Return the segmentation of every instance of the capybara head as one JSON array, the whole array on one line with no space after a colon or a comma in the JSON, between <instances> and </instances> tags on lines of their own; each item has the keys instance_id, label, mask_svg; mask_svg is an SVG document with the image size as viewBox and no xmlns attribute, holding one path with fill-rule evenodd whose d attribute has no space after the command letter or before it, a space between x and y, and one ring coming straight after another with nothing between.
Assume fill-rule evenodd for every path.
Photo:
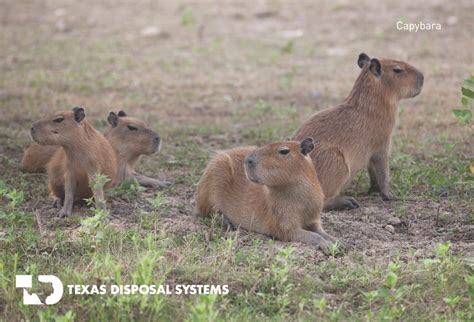
<instances>
[{"instance_id":1,"label":"capybara head","mask_svg":"<svg viewBox=\"0 0 474 322\"><path fill-rule=\"evenodd\" d=\"M117 151L119 155L128 159L136 158L144 154L149 155L159 151L161 147L161 140L159 134L148 126L145 122L128 116L125 112L119 111L118 113L110 112L107 119L111 127L106 131L105 136Z\"/></svg>"},{"instance_id":2,"label":"capybara head","mask_svg":"<svg viewBox=\"0 0 474 322\"><path fill-rule=\"evenodd\" d=\"M311 160L309 154L314 148L313 138L307 138L300 142L294 141L285 141L275 142L256 149L246 157L244 162L245 166L245 172L248 179L255 183L266 185L272 187L288 185L302 179L301 176L306 176L309 171L315 171Z\"/></svg>"},{"instance_id":3,"label":"capybara head","mask_svg":"<svg viewBox=\"0 0 474 322\"><path fill-rule=\"evenodd\" d=\"M404 62L388 59L383 59L371 58L364 53L361 53L358 58L358 65L362 70L361 75L365 74L368 79L372 80L372 84L377 88L375 90L382 91L382 94L387 96L396 100L413 97L420 93L423 85L424 78L423 74L414 67ZM362 80L365 78L358 78Z\"/></svg>"},{"instance_id":4,"label":"capybara head","mask_svg":"<svg viewBox=\"0 0 474 322\"><path fill-rule=\"evenodd\" d=\"M85 110L81 107L75 107L70 111L61 111L53 113L33 123L30 133L33 140L39 144L44 145L58 145L65 146L73 144L77 139L79 137L83 136L83 121L85 117Z\"/></svg>"}]
</instances>

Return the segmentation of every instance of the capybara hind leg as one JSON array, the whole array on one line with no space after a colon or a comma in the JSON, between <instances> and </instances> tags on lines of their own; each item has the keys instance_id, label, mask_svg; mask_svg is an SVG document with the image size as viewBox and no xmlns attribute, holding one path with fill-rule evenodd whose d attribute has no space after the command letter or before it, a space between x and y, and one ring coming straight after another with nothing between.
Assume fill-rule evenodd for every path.
<instances>
[{"instance_id":1,"label":"capybara hind leg","mask_svg":"<svg viewBox=\"0 0 474 322\"><path fill-rule=\"evenodd\" d=\"M229 231L236 230L236 228L225 215L222 215L222 231L225 232Z\"/></svg>"},{"instance_id":2,"label":"capybara hind leg","mask_svg":"<svg viewBox=\"0 0 474 322\"><path fill-rule=\"evenodd\" d=\"M302 229L298 229L293 235L290 240L292 241L296 241L308 244L316 245L326 254L330 254L330 250L331 246L333 243L332 242L325 239L321 236L318 234L314 232Z\"/></svg>"},{"instance_id":3,"label":"capybara hind leg","mask_svg":"<svg viewBox=\"0 0 474 322\"><path fill-rule=\"evenodd\" d=\"M208 192L203 190L199 185L203 183L199 183L197 192L196 193L196 205L193 211L193 215L204 217L208 216L211 212L212 210L212 206L210 202Z\"/></svg>"},{"instance_id":4,"label":"capybara hind leg","mask_svg":"<svg viewBox=\"0 0 474 322\"><path fill-rule=\"evenodd\" d=\"M171 186L171 182L162 181L152 178L142 175L133 173L133 178L135 178L141 186L152 188L166 188Z\"/></svg>"},{"instance_id":5,"label":"capybara hind leg","mask_svg":"<svg viewBox=\"0 0 474 322\"><path fill-rule=\"evenodd\" d=\"M338 196L326 202L324 206L324 211L339 210L345 210L356 209L360 207L358 202L357 202L355 198L347 196Z\"/></svg>"},{"instance_id":6,"label":"capybara hind leg","mask_svg":"<svg viewBox=\"0 0 474 322\"><path fill-rule=\"evenodd\" d=\"M58 208L58 209L62 207L63 206L63 202L64 202L61 198L57 197L54 197L53 204L53 208Z\"/></svg>"},{"instance_id":7,"label":"capybara hind leg","mask_svg":"<svg viewBox=\"0 0 474 322\"><path fill-rule=\"evenodd\" d=\"M211 207L210 206L207 202L197 201L197 203L194 209L192 214L196 216L203 217L205 217L209 215L211 211Z\"/></svg>"}]
</instances>

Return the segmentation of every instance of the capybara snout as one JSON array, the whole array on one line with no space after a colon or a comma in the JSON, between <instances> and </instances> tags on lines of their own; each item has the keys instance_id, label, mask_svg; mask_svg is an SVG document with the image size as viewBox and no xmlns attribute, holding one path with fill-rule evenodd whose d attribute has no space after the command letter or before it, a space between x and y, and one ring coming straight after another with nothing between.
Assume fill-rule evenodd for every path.
<instances>
[{"instance_id":1,"label":"capybara snout","mask_svg":"<svg viewBox=\"0 0 474 322\"><path fill-rule=\"evenodd\" d=\"M422 88L424 83L424 76L422 72L418 71L417 78L417 88L413 94L412 97L416 96L421 93Z\"/></svg>"}]
</instances>

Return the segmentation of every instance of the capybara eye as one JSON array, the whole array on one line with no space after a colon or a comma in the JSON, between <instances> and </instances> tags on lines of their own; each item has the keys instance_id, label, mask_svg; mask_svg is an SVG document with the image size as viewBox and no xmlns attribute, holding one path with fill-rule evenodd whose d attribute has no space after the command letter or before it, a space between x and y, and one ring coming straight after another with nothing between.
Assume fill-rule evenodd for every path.
<instances>
[{"instance_id":1,"label":"capybara eye","mask_svg":"<svg viewBox=\"0 0 474 322\"><path fill-rule=\"evenodd\" d=\"M279 154L284 155L288 155L286 154L290 153L290 149L286 148L281 148L278 150Z\"/></svg>"},{"instance_id":2,"label":"capybara eye","mask_svg":"<svg viewBox=\"0 0 474 322\"><path fill-rule=\"evenodd\" d=\"M58 117L54 119L53 122L57 123L61 123L64 119L64 117Z\"/></svg>"},{"instance_id":3,"label":"capybara eye","mask_svg":"<svg viewBox=\"0 0 474 322\"><path fill-rule=\"evenodd\" d=\"M136 131L139 129L135 126L131 125L127 125L128 129L132 131Z\"/></svg>"},{"instance_id":4,"label":"capybara eye","mask_svg":"<svg viewBox=\"0 0 474 322\"><path fill-rule=\"evenodd\" d=\"M398 74L403 72L403 70L399 68L394 68L393 71Z\"/></svg>"}]
</instances>

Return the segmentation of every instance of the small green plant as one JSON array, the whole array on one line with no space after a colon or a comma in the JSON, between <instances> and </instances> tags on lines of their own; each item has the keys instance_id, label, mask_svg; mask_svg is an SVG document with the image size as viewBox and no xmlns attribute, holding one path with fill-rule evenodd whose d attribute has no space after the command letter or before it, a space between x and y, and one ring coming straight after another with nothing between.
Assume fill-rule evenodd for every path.
<instances>
[{"instance_id":1,"label":"small green plant","mask_svg":"<svg viewBox=\"0 0 474 322\"><path fill-rule=\"evenodd\" d=\"M218 310L216 310L215 306L217 299L217 295L201 295L195 305L191 307L190 317L186 321L193 322L202 322L219 321L218 316Z\"/></svg>"},{"instance_id":2,"label":"small green plant","mask_svg":"<svg viewBox=\"0 0 474 322\"><path fill-rule=\"evenodd\" d=\"M294 40L290 40L283 46L282 51L282 53L287 54L291 54L293 52L294 48Z\"/></svg>"},{"instance_id":3,"label":"small green plant","mask_svg":"<svg viewBox=\"0 0 474 322\"><path fill-rule=\"evenodd\" d=\"M6 207L0 207L0 227L3 225L1 221L6 221L4 227L15 226L19 224L24 224L29 225L31 222L32 216L28 214L19 207L24 203L25 197L23 191L19 191L15 189L10 189L2 182L0 182L0 201L3 197L8 200Z\"/></svg>"},{"instance_id":4,"label":"small green plant","mask_svg":"<svg viewBox=\"0 0 474 322\"><path fill-rule=\"evenodd\" d=\"M155 197L146 199L151 205L154 210L158 210L159 208L165 204L165 199L160 191L157 193L156 193Z\"/></svg>"},{"instance_id":5,"label":"small green plant","mask_svg":"<svg viewBox=\"0 0 474 322\"><path fill-rule=\"evenodd\" d=\"M112 196L117 197L118 197L125 200L130 201L134 198L138 197L139 193L145 191L146 189L140 185L136 179L132 179L134 180L125 180L123 181L118 185L112 188L109 192Z\"/></svg>"},{"instance_id":6,"label":"small green plant","mask_svg":"<svg viewBox=\"0 0 474 322\"><path fill-rule=\"evenodd\" d=\"M321 314L324 314L327 307L327 301L324 297L318 300L315 300L315 305L318 309Z\"/></svg>"},{"instance_id":7,"label":"small green plant","mask_svg":"<svg viewBox=\"0 0 474 322\"><path fill-rule=\"evenodd\" d=\"M464 80L464 86L461 87L462 96L461 99L461 103L463 107L462 109L453 109L452 112L453 114L461 123L466 125L471 123L472 119L471 103L474 98L474 75L469 78Z\"/></svg>"},{"instance_id":8,"label":"small green plant","mask_svg":"<svg viewBox=\"0 0 474 322\"><path fill-rule=\"evenodd\" d=\"M94 205L95 208L105 209L106 205L106 203L104 199L103 200L103 195L96 193L99 191L103 191L105 184L111 180L105 175L100 174L96 174L93 178L91 182L89 184L93 192L94 196L94 197L86 199L85 198L86 203L90 206ZM96 200L96 196L97 198L99 200Z\"/></svg>"},{"instance_id":9,"label":"small green plant","mask_svg":"<svg viewBox=\"0 0 474 322\"><path fill-rule=\"evenodd\" d=\"M435 247L435 253L437 257L446 257L451 246L451 242L447 241L449 242L443 243L438 243Z\"/></svg>"},{"instance_id":10,"label":"small green plant","mask_svg":"<svg viewBox=\"0 0 474 322\"><path fill-rule=\"evenodd\" d=\"M329 247L329 254L333 257L335 257L339 255L343 254L343 245L338 241L334 242L336 243L331 243Z\"/></svg>"},{"instance_id":11,"label":"small green plant","mask_svg":"<svg viewBox=\"0 0 474 322\"><path fill-rule=\"evenodd\" d=\"M195 24L196 21L194 15L192 8L190 6L186 6L183 10L181 17L181 23L183 26L187 26Z\"/></svg>"},{"instance_id":12,"label":"small green plant","mask_svg":"<svg viewBox=\"0 0 474 322\"><path fill-rule=\"evenodd\" d=\"M15 189L12 190L4 192L4 196L9 200L8 206L10 209L14 209L19 205L23 203L24 199L24 194L22 191L18 191Z\"/></svg>"},{"instance_id":13,"label":"small green plant","mask_svg":"<svg viewBox=\"0 0 474 322\"><path fill-rule=\"evenodd\" d=\"M453 296L446 297L443 299L446 304L448 305L451 310L454 310L457 305L461 299L461 297L459 296L451 295Z\"/></svg>"}]
</instances>

